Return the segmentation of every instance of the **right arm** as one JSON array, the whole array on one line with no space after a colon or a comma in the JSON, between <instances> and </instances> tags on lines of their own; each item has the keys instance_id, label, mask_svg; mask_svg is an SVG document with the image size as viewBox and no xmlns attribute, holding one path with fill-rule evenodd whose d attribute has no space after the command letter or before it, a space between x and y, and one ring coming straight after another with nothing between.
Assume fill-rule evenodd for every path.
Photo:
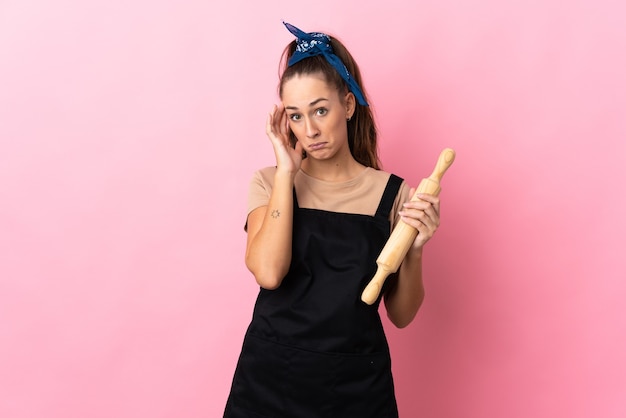
<instances>
[{"instance_id":1,"label":"right arm","mask_svg":"<svg viewBox=\"0 0 626 418\"><path fill-rule=\"evenodd\" d=\"M247 220L248 232L245 260L247 268L253 273L258 284L265 289L275 289L280 285L289 268L291 261L293 214L293 184L295 175L299 169L302 159L302 146L297 142L294 150L289 144L289 129L287 125L287 117L283 107L279 106L274 108L273 112L267 117L266 132L273 146L277 161L277 167L274 178L274 183L268 205L257 208L250 213Z\"/></svg>"}]
</instances>

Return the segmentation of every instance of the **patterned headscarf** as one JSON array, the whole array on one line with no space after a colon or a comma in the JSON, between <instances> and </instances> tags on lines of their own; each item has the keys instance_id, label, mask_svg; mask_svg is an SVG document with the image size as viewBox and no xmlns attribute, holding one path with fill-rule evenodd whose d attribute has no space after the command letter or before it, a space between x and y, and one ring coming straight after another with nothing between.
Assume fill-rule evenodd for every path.
<instances>
[{"instance_id":1,"label":"patterned headscarf","mask_svg":"<svg viewBox=\"0 0 626 418\"><path fill-rule=\"evenodd\" d=\"M306 58L319 55L323 55L326 60L334 67L347 84L350 92L354 94L359 104L365 106L369 106L358 84L339 57L335 55L330 42L330 37L325 34L317 32L307 33L288 23L283 22L289 31L297 38L296 43L296 50L288 62L288 67Z\"/></svg>"}]
</instances>

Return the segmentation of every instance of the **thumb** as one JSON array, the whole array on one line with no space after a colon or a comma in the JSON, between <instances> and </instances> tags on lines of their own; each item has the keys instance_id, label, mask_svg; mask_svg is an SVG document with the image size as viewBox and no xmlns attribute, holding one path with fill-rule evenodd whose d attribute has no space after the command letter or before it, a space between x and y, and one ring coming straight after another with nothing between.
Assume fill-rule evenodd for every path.
<instances>
[{"instance_id":1,"label":"thumb","mask_svg":"<svg viewBox=\"0 0 626 418\"><path fill-rule=\"evenodd\" d=\"M304 159L306 154L303 148L303 146L300 142L296 140L295 149L295 151L300 158L300 159Z\"/></svg>"}]
</instances>

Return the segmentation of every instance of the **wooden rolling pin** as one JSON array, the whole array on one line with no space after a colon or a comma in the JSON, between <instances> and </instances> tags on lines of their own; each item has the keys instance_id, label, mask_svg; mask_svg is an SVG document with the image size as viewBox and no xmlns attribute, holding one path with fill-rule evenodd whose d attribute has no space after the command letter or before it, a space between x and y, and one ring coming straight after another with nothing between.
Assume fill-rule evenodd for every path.
<instances>
[{"instance_id":1,"label":"wooden rolling pin","mask_svg":"<svg viewBox=\"0 0 626 418\"><path fill-rule=\"evenodd\" d=\"M417 229L400 220L392 232L387 242L381 252L377 260L378 269L376 273L364 290L361 297L362 301L371 306L377 300L387 276L397 271L418 233ZM437 196L441 192L440 182L443 175L453 162L455 158L455 151L449 148L445 148L441 153L434 169L430 177L422 179L411 201L419 200L417 195L421 193Z\"/></svg>"}]
</instances>

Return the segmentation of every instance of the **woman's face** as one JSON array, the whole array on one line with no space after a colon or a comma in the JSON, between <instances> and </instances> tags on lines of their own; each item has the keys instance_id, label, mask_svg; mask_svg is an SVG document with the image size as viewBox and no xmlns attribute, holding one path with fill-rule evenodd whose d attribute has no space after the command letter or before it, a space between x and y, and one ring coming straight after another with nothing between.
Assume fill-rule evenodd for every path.
<instances>
[{"instance_id":1,"label":"woman's face","mask_svg":"<svg viewBox=\"0 0 626 418\"><path fill-rule=\"evenodd\" d=\"M322 75L297 75L285 82L282 89L282 99L288 119L290 128L306 152L308 157L316 159L328 159L343 156L350 153L347 137L347 119L352 116L354 109L354 96L350 92L340 98L340 92L326 82Z\"/></svg>"}]
</instances>

